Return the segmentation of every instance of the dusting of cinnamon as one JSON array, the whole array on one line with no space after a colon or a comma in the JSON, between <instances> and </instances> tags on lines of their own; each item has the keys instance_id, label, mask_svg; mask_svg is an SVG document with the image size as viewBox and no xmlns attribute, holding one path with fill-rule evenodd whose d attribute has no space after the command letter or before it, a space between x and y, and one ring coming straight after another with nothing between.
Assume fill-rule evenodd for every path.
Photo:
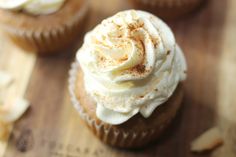
<instances>
[{"instance_id":1,"label":"dusting of cinnamon","mask_svg":"<svg viewBox=\"0 0 236 157\"><path fill-rule=\"evenodd\" d=\"M137 65L130 70L136 72L140 74L144 73L145 69L145 65L139 64Z\"/></svg>"},{"instance_id":2,"label":"dusting of cinnamon","mask_svg":"<svg viewBox=\"0 0 236 157\"><path fill-rule=\"evenodd\" d=\"M119 59L118 62L123 62L127 60L128 60L128 55L126 53L125 56Z\"/></svg>"},{"instance_id":3,"label":"dusting of cinnamon","mask_svg":"<svg viewBox=\"0 0 236 157\"><path fill-rule=\"evenodd\" d=\"M131 32L132 31L138 28L143 27L144 27L144 22L137 20L136 22L128 24L128 28Z\"/></svg>"},{"instance_id":4,"label":"dusting of cinnamon","mask_svg":"<svg viewBox=\"0 0 236 157\"><path fill-rule=\"evenodd\" d=\"M151 37L151 40L155 48L157 47L159 42L158 38L155 38Z\"/></svg>"},{"instance_id":5,"label":"dusting of cinnamon","mask_svg":"<svg viewBox=\"0 0 236 157\"><path fill-rule=\"evenodd\" d=\"M100 56L99 59L101 62L105 61L105 58L102 56Z\"/></svg>"}]
</instances>

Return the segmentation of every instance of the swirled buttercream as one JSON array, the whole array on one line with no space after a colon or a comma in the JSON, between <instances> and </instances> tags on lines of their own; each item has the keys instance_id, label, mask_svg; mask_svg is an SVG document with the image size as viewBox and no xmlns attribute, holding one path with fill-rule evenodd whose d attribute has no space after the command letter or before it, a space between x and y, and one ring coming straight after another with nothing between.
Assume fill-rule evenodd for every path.
<instances>
[{"instance_id":1,"label":"swirled buttercream","mask_svg":"<svg viewBox=\"0 0 236 157\"><path fill-rule=\"evenodd\" d=\"M184 80L186 76L185 72L187 69L185 58L181 50L177 44L170 28L161 20L152 14L142 11L129 10L120 12L113 16L104 20L85 36L84 43L77 53L77 58L84 73L84 80L86 92L94 99L97 104L96 114L98 118L107 123L115 125L123 123L139 112L146 118L150 116L156 107L164 103L172 94L180 81Z\"/></svg>"},{"instance_id":2,"label":"swirled buttercream","mask_svg":"<svg viewBox=\"0 0 236 157\"><path fill-rule=\"evenodd\" d=\"M46 14L50 14L55 12L60 9L63 4L65 0L0 0L0 8L12 10L22 10L31 14L35 15Z\"/></svg>"}]
</instances>

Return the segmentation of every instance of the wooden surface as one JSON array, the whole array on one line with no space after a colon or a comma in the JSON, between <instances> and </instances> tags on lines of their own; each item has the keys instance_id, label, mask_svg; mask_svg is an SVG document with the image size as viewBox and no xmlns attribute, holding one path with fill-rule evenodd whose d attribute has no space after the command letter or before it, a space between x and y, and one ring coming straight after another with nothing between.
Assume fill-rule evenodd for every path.
<instances>
[{"instance_id":1,"label":"wooden surface","mask_svg":"<svg viewBox=\"0 0 236 157\"><path fill-rule=\"evenodd\" d=\"M9 157L122 157L192 157L199 156L206 157L210 156L217 157L235 157L236 141L236 99L235 95L236 89L236 6L236 0L212 0L202 8L198 12L180 20L172 21L168 23L175 33L176 39L184 51L188 62L188 78L185 85L185 95L183 103L183 107L173 124L157 142L143 149L137 150L123 150L112 148L103 144L97 139L92 134L84 125L76 111L70 103L67 86L68 72L71 63L74 59L75 50L81 45L82 38L78 39L77 44L63 54L57 56L47 57L38 57L34 55L26 54L9 42L7 38L2 35L0 37L0 70L8 71L15 75L19 84L17 90L19 95L24 95L31 103L31 107L22 118L15 123L13 130L8 141L0 143L0 149L2 156ZM217 124L223 133L225 140L224 146L211 153L207 153L199 155L191 153L189 147L192 140L207 129ZM89 30L103 19L119 11L130 7L125 0L114 0L110 1L102 0L93 0L91 8L90 19L86 29Z\"/></svg>"}]
</instances>

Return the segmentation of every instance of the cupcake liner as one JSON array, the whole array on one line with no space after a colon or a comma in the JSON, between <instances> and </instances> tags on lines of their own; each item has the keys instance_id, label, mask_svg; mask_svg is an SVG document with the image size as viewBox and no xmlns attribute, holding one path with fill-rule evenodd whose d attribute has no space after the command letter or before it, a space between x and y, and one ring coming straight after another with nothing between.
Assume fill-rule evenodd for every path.
<instances>
[{"instance_id":1,"label":"cupcake liner","mask_svg":"<svg viewBox=\"0 0 236 157\"><path fill-rule=\"evenodd\" d=\"M37 51L37 53L44 54L51 53L62 49L66 47L69 43L73 41L81 31L80 29L83 29L84 21L85 18L88 11L88 2L86 1L84 5L81 8L79 13L72 18L64 21L64 23L56 27L49 29L45 29L41 28L36 30L32 29L18 29L9 25L3 25L3 28L13 41L14 42L22 47L27 50L33 51Z\"/></svg>"},{"instance_id":2,"label":"cupcake liner","mask_svg":"<svg viewBox=\"0 0 236 157\"><path fill-rule=\"evenodd\" d=\"M153 6L167 7L171 7L182 6L191 4L192 5L198 4L200 2L204 0L137 0L135 1L139 1L143 3L144 4L150 5Z\"/></svg>"},{"instance_id":3,"label":"cupcake liner","mask_svg":"<svg viewBox=\"0 0 236 157\"><path fill-rule=\"evenodd\" d=\"M69 72L69 92L71 97L71 101L76 110L78 111L81 118L85 121L87 125L100 140L107 144L118 147L127 148L132 148L141 147L147 144L156 139L163 131L168 125L171 121L173 117L171 117L167 120L161 125L152 129L140 131L135 130L131 130L127 131L116 128L111 125L104 123L101 121L98 122L97 120L93 118L88 114L85 111L81 106L79 101L76 96L75 91L76 87L77 73L79 69L79 64L78 62L74 62L71 66L71 70Z\"/></svg>"},{"instance_id":4,"label":"cupcake liner","mask_svg":"<svg viewBox=\"0 0 236 157\"><path fill-rule=\"evenodd\" d=\"M205 0L130 0L138 9L142 9L150 11L155 14L156 14L161 17L166 18L175 18L188 13L192 11L201 5L204 1Z\"/></svg>"}]
</instances>

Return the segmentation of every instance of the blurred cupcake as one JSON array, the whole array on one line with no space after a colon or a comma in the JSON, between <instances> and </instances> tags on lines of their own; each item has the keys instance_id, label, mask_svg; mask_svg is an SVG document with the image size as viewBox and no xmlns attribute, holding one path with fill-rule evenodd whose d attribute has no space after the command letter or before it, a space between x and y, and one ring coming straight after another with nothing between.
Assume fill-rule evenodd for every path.
<instances>
[{"instance_id":1,"label":"blurred cupcake","mask_svg":"<svg viewBox=\"0 0 236 157\"><path fill-rule=\"evenodd\" d=\"M134 5L136 9L141 9L149 11L161 17L166 18L175 18L181 16L190 12L199 7L204 0L130 0Z\"/></svg>"},{"instance_id":2,"label":"blurred cupcake","mask_svg":"<svg viewBox=\"0 0 236 157\"><path fill-rule=\"evenodd\" d=\"M48 1L42 0L0 0L0 25L3 30L12 38L15 43L28 50L35 51L41 54L47 54L59 51L67 46L77 37L83 27L85 18L88 8L88 4L87 0L52 0Z\"/></svg>"},{"instance_id":3,"label":"blurred cupcake","mask_svg":"<svg viewBox=\"0 0 236 157\"><path fill-rule=\"evenodd\" d=\"M76 61L72 66L70 73L69 86L72 102L82 118L93 131L97 137L107 144L119 147L140 147L145 145L156 139L168 125L174 117L181 105L183 94L182 80L185 80L186 62L183 53L176 43L171 30L165 23L155 16L149 13L143 11L128 10L119 13L103 21L85 36L84 43L77 53Z\"/></svg>"}]
</instances>

